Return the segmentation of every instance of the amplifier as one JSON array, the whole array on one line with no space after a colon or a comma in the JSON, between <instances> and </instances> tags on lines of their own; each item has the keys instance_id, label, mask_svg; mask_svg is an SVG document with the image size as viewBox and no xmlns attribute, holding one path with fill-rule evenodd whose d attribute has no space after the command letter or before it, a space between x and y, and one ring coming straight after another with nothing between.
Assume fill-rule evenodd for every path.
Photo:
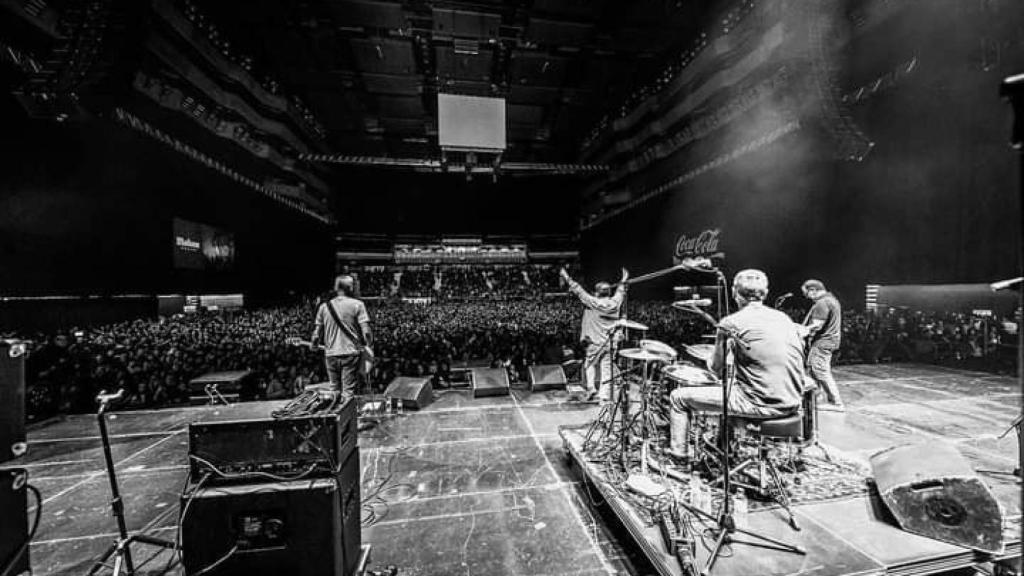
<instances>
[{"instance_id":1,"label":"amplifier","mask_svg":"<svg viewBox=\"0 0 1024 576\"><path fill-rule=\"evenodd\" d=\"M278 419L271 418L218 422L198 422L189 425L189 459L193 481L210 472L207 484L250 482L256 479L266 479L266 474L283 477L301 474L316 476L328 475L356 449L357 432L354 400L350 400L338 413Z\"/></svg>"},{"instance_id":2,"label":"amplifier","mask_svg":"<svg viewBox=\"0 0 1024 576\"><path fill-rule=\"evenodd\" d=\"M25 546L28 536L27 501L26 493L27 473L25 469L13 468L0 468L0 512L0 549L0 571L9 566L9 571L4 574L17 575L26 574L30 571L29 548Z\"/></svg>"},{"instance_id":3,"label":"amplifier","mask_svg":"<svg viewBox=\"0 0 1024 576\"><path fill-rule=\"evenodd\" d=\"M183 498L180 509L188 511L182 519L182 537L183 563L186 574L229 575L251 575L346 576L355 574L359 563L361 536L361 504L358 449L350 453L336 476L292 481L269 482L200 488L195 494Z\"/></svg>"},{"instance_id":4,"label":"amplifier","mask_svg":"<svg viewBox=\"0 0 1024 576\"><path fill-rule=\"evenodd\" d=\"M24 346L17 343L13 344L0 340L0 463L19 457L25 453L27 448L25 430L25 361Z\"/></svg>"}]
</instances>

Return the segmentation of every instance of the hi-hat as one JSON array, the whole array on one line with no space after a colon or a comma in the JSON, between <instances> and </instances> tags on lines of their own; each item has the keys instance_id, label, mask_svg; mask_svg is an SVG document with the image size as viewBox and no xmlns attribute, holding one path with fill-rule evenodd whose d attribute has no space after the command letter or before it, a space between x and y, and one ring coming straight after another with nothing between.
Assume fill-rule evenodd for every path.
<instances>
[{"instance_id":1,"label":"hi-hat","mask_svg":"<svg viewBox=\"0 0 1024 576\"><path fill-rule=\"evenodd\" d=\"M626 319L620 319L615 322L615 326L633 330L646 331L648 330L648 326L637 322Z\"/></svg>"}]
</instances>

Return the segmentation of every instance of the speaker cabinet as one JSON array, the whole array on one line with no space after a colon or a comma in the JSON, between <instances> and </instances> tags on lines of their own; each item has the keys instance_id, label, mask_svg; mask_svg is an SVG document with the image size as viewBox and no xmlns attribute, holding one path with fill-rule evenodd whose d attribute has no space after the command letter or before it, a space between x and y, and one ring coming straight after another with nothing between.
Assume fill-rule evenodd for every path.
<instances>
[{"instance_id":1,"label":"speaker cabinet","mask_svg":"<svg viewBox=\"0 0 1024 576\"><path fill-rule=\"evenodd\" d=\"M353 451L336 476L279 482L260 483L202 488L191 498L185 497L180 505L188 508L181 527L185 574L273 576L284 574L300 576L353 576L358 567L361 541L361 505L358 451Z\"/></svg>"},{"instance_id":2,"label":"speaker cabinet","mask_svg":"<svg viewBox=\"0 0 1024 576\"><path fill-rule=\"evenodd\" d=\"M1001 509L993 494L955 447L947 442L936 441L924 444L897 446L875 454L871 458L876 484L883 500L904 530L938 540L995 554L1001 554L1005 548L1002 535L1003 517Z\"/></svg>"},{"instance_id":3,"label":"speaker cabinet","mask_svg":"<svg viewBox=\"0 0 1024 576\"><path fill-rule=\"evenodd\" d=\"M388 386L385 392L385 396L401 401L404 410L420 410L430 404L433 399L433 390L430 378L418 377L396 377Z\"/></svg>"},{"instance_id":4,"label":"speaker cabinet","mask_svg":"<svg viewBox=\"0 0 1024 576\"><path fill-rule=\"evenodd\" d=\"M6 462L25 453L27 448L25 432L25 358L23 345L0 342L0 463Z\"/></svg>"},{"instance_id":5,"label":"speaker cabinet","mask_svg":"<svg viewBox=\"0 0 1024 576\"><path fill-rule=\"evenodd\" d=\"M471 368L473 394L475 398L490 396L508 395L510 385L507 371L503 368Z\"/></svg>"},{"instance_id":6,"label":"speaker cabinet","mask_svg":"<svg viewBox=\"0 0 1024 576\"><path fill-rule=\"evenodd\" d=\"M201 478L205 472L215 472L206 484L221 484L233 482L217 474L234 474L269 473L287 477L312 469L316 475L328 475L356 449L358 438L355 399L348 401L336 414L314 415L278 419L272 418L217 422L195 422L189 425L189 460L192 478ZM232 481L238 483L253 481L250 477Z\"/></svg>"},{"instance_id":7,"label":"speaker cabinet","mask_svg":"<svg viewBox=\"0 0 1024 576\"><path fill-rule=\"evenodd\" d=\"M7 573L15 576L28 573L30 568L29 557L29 548L25 545L28 535L27 500L26 492L27 470L15 468L0 468L0 519L0 568L11 565L11 570Z\"/></svg>"},{"instance_id":8,"label":"speaker cabinet","mask_svg":"<svg viewBox=\"0 0 1024 576\"><path fill-rule=\"evenodd\" d=\"M565 389L567 381L566 375L561 365L555 364L553 365L538 365L529 367L530 385L532 391L539 391L557 389Z\"/></svg>"}]
</instances>

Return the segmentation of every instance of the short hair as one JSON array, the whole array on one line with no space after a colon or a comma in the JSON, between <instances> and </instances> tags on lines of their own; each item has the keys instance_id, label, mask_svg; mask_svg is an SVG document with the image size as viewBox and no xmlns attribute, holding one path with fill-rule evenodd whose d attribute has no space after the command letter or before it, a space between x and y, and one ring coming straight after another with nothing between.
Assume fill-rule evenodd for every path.
<instances>
[{"instance_id":1,"label":"short hair","mask_svg":"<svg viewBox=\"0 0 1024 576\"><path fill-rule=\"evenodd\" d=\"M820 280L814 279L807 279L802 285L802 289L805 290L811 289L821 291L825 291L826 289L825 285Z\"/></svg>"},{"instance_id":2,"label":"short hair","mask_svg":"<svg viewBox=\"0 0 1024 576\"><path fill-rule=\"evenodd\" d=\"M756 269L747 269L741 271L736 274L733 282L733 289L736 294L748 301L763 301L768 293L768 276L763 272Z\"/></svg>"},{"instance_id":3,"label":"short hair","mask_svg":"<svg viewBox=\"0 0 1024 576\"><path fill-rule=\"evenodd\" d=\"M596 283L595 288L595 292L599 294L604 293L611 293L611 285L607 282L602 281Z\"/></svg>"},{"instance_id":4,"label":"short hair","mask_svg":"<svg viewBox=\"0 0 1024 576\"><path fill-rule=\"evenodd\" d=\"M347 295L353 295L355 290L355 282L353 276L349 274L342 274L335 277L334 288L336 292L343 292Z\"/></svg>"}]
</instances>

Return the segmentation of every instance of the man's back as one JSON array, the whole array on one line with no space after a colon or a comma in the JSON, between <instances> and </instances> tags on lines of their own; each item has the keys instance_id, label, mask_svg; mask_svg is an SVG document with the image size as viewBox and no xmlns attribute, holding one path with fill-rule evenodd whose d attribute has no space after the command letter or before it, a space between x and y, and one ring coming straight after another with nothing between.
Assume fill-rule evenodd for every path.
<instances>
[{"instance_id":1,"label":"man's back","mask_svg":"<svg viewBox=\"0 0 1024 576\"><path fill-rule=\"evenodd\" d=\"M744 344L734 345L736 375L737 383L755 403L768 407L779 408L794 407L800 405L804 374L803 342L794 323L783 313L758 303L751 303L739 311L723 319L721 324L736 331Z\"/></svg>"},{"instance_id":2,"label":"man's back","mask_svg":"<svg viewBox=\"0 0 1024 576\"><path fill-rule=\"evenodd\" d=\"M317 326L323 326L325 352L326 356L333 356L355 354L361 350L363 342L354 340L342 329L336 323L326 306L331 306L337 315L339 320L348 328L348 332L361 338L363 336L360 324L368 321L368 314L364 304L360 300L342 295L340 295L321 305L317 313L316 320Z\"/></svg>"}]
</instances>

